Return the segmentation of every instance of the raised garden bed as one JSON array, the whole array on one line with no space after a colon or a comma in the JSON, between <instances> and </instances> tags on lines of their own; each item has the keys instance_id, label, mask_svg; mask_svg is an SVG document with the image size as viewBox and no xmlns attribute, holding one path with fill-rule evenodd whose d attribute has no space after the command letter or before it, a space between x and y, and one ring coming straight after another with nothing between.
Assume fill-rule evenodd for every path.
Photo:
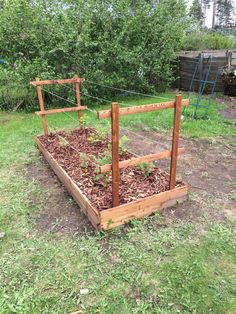
<instances>
[{"instance_id":1,"label":"raised garden bed","mask_svg":"<svg viewBox=\"0 0 236 314\"><path fill-rule=\"evenodd\" d=\"M112 190L111 173L98 174L99 165L111 155L110 139L106 137L101 138L94 128L85 128L83 129L76 129L68 133L63 131L53 134L47 136L43 135L36 137L36 142L40 150L54 171L94 226L98 229L108 229L122 224L136 218L141 218L163 208L174 205L185 200L188 188L185 183L181 181L176 181L175 189L169 190L169 174L162 170L156 166L142 165L120 169L120 186L119 197L120 205L112 208ZM133 155L121 147L120 152L120 160L132 159Z\"/></svg>"},{"instance_id":2,"label":"raised garden bed","mask_svg":"<svg viewBox=\"0 0 236 314\"><path fill-rule=\"evenodd\" d=\"M135 218L141 218L161 209L175 204L185 200L188 188L184 182L176 180L178 156L184 153L184 148L178 148L181 116L181 108L189 104L188 99L182 99L181 95L176 95L175 101L120 108L118 103L111 103L111 109L97 112L97 119L111 119L111 139L103 136L92 128L84 128L82 120L82 111L88 109L86 106L81 106L80 95L80 85L85 80L76 75L71 79L47 80L41 81L38 77L31 84L37 88L40 110L35 114L41 116L44 134L35 138L39 148L54 171L87 216L96 229L109 229L125 223ZM156 111L164 109L174 109L173 133L171 150L164 151L140 157L133 155L122 147L119 137L119 118L126 115ZM70 84L75 85L76 107L45 110L41 85ZM80 128L69 133L64 131L53 134L49 134L46 116L53 114L64 113L77 110ZM170 158L170 175L149 162L156 161L163 158Z\"/></svg>"}]
</instances>

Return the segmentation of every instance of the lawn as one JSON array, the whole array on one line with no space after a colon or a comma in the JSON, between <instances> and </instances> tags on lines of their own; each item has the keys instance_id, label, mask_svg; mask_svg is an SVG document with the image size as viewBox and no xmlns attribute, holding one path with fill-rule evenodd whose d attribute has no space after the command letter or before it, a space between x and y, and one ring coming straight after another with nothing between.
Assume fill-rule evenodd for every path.
<instances>
[{"instance_id":1,"label":"lawn","mask_svg":"<svg viewBox=\"0 0 236 314\"><path fill-rule=\"evenodd\" d=\"M106 233L93 231L92 228L81 228L78 232L74 231L62 232L62 229L39 230L38 221L51 197L51 191L31 175L29 169L46 168L34 144L34 136L42 131L41 121L31 113L14 113L0 112L0 231L5 231L5 236L0 239L1 248L0 255L0 314L65 313L168 313L236 313L236 250L235 217L227 218L223 211L231 204L236 204L234 199L236 184L235 176L225 182L228 192L218 195L216 190L209 195L204 191L191 190L187 207L194 203L199 214L192 217L174 216L174 219L168 220L168 214L156 214L141 221L134 221L128 225ZM225 120L217 113L224 105L214 103L207 113L207 119L191 120L191 108L187 109L182 118L181 134L188 141L207 145L225 159L231 158L235 143L236 129L232 127L232 123ZM161 111L121 118L121 126L149 136L150 132L163 132L169 137L172 124L173 110ZM72 128L76 126L76 114L48 116L48 121L53 130L64 127ZM122 105L131 105L158 102L155 98L121 98ZM93 113L85 111L84 118L85 123L108 129L109 121L97 122ZM77 207L70 197L66 195L64 203L78 211ZM231 147L228 153L218 149L217 142ZM90 105L90 110L107 109L108 106ZM173 98L173 93L161 95L166 98ZM198 115L203 118L204 109L200 109ZM61 222L56 217L53 227ZM188 175L183 171L182 176Z\"/></svg>"}]
</instances>

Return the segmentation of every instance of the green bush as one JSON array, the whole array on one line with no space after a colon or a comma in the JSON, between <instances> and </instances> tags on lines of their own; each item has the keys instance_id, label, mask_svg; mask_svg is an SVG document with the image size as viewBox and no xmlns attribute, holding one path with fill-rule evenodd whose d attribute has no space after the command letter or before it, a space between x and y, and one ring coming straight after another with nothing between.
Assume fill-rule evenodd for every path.
<instances>
[{"instance_id":1,"label":"green bush","mask_svg":"<svg viewBox=\"0 0 236 314\"><path fill-rule=\"evenodd\" d=\"M40 0L32 2L27 0L2 0L0 8L0 57L6 60L5 64L0 66L0 78L12 76L24 86L32 97L24 97L24 104L31 107L33 92L36 96L36 91L29 87L29 81L38 76L42 78L61 78L69 77L76 73L90 80L104 84L147 92L153 92L164 89L173 81L172 68L172 63L181 46L187 24L185 16L185 5L183 0L162 0L159 4L156 0L149 1L143 0L133 1L119 0L103 1L89 0L85 2L81 0L54 0L50 1ZM86 82L81 92L104 98L113 97L116 92ZM0 94L1 103L4 97ZM11 103L4 107L12 107Z\"/></svg>"},{"instance_id":2,"label":"green bush","mask_svg":"<svg viewBox=\"0 0 236 314\"><path fill-rule=\"evenodd\" d=\"M196 32L195 33L191 33L186 36L183 45L183 49L186 50L208 50L206 49L213 50L224 49L235 48L236 46L236 42L235 38L220 33L214 32L216 33Z\"/></svg>"}]
</instances>

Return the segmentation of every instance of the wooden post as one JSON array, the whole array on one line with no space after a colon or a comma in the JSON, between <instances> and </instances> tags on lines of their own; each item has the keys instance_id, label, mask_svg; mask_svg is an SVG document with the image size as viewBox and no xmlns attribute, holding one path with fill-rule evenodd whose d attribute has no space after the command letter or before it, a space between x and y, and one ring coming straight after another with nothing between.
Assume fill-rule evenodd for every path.
<instances>
[{"instance_id":1,"label":"wooden post","mask_svg":"<svg viewBox=\"0 0 236 314\"><path fill-rule=\"evenodd\" d=\"M112 203L113 207L118 206L119 204L119 152L119 104L117 103L112 103L111 109L112 129Z\"/></svg>"},{"instance_id":2,"label":"wooden post","mask_svg":"<svg viewBox=\"0 0 236 314\"><path fill-rule=\"evenodd\" d=\"M45 112L44 105L43 99L41 86L38 86L37 84L37 92L40 108L41 112ZM42 122L45 136L46 135L48 135L48 129L46 119L46 115L44 114L42 114ZM40 79L39 77L36 77L36 80L37 82L41 80Z\"/></svg>"},{"instance_id":3,"label":"wooden post","mask_svg":"<svg viewBox=\"0 0 236 314\"><path fill-rule=\"evenodd\" d=\"M176 180L176 176L177 162L178 154L179 134L180 124L181 114L181 110L182 96L180 95L176 95L175 103L174 120L173 134L172 141L171 159L170 172L170 180L169 187L170 189L174 189L175 188Z\"/></svg>"},{"instance_id":4,"label":"wooden post","mask_svg":"<svg viewBox=\"0 0 236 314\"><path fill-rule=\"evenodd\" d=\"M75 75L74 77L76 80L75 84L76 90L76 99L78 107L82 106L81 105L80 92L80 84L79 86L80 82L78 76L79 75ZM78 110L78 116L80 127L81 128L83 127L82 122L82 111L80 110Z\"/></svg>"}]
</instances>

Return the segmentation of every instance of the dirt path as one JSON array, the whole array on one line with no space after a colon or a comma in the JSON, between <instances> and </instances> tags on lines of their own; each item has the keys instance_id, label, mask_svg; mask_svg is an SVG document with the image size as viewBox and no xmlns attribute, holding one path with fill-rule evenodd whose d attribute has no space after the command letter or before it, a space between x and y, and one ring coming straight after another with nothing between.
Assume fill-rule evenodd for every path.
<instances>
[{"instance_id":1,"label":"dirt path","mask_svg":"<svg viewBox=\"0 0 236 314\"><path fill-rule=\"evenodd\" d=\"M236 149L232 146L224 145L224 139L219 139L211 143L205 140L181 139L180 146L186 148L186 153L180 157L178 164L178 177L181 178L189 184L190 188L189 200L183 204L167 209L162 212L166 224L170 224L179 219L187 221L194 221L201 216L208 217L216 221L235 220L236 218ZM36 180L41 188L45 190L45 201L42 209L36 218L38 232L75 233L81 234L85 232L93 232L93 229L85 216L81 212L76 204L68 194L46 163L42 160L41 164L28 166L26 173L31 180ZM128 146L133 152L142 155L171 148L171 137L167 135L160 135L156 133L140 133L140 137L127 131L126 134L130 139ZM169 160L160 160L157 165L165 170L169 170Z\"/></svg>"},{"instance_id":2,"label":"dirt path","mask_svg":"<svg viewBox=\"0 0 236 314\"><path fill-rule=\"evenodd\" d=\"M189 184L190 188L190 196L189 201L180 206L178 206L174 209L168 209L163 212L167 220L172 220L177 218L186 219L194 219L204 214L212 216L216 219L236 219L236 201L235 197L236 187L236 149L232 146L224 144L224 139L219 139L211 143L206 140L180 139L180 146L185 147L186 151L184 155L180 157L178 164L178 176ZM167 135L160 135L156 133L145 134L145 137L154 141L150 141L140 137L137 142L137 137L130 133L126 132L129 138L134 140L129 142L129 146L134 151L141 155L156 152L160 150L171 148L171 137ZM169 171L169 160L160 160L157 164L165 170Z\"/></svg>"}]
</instances>

